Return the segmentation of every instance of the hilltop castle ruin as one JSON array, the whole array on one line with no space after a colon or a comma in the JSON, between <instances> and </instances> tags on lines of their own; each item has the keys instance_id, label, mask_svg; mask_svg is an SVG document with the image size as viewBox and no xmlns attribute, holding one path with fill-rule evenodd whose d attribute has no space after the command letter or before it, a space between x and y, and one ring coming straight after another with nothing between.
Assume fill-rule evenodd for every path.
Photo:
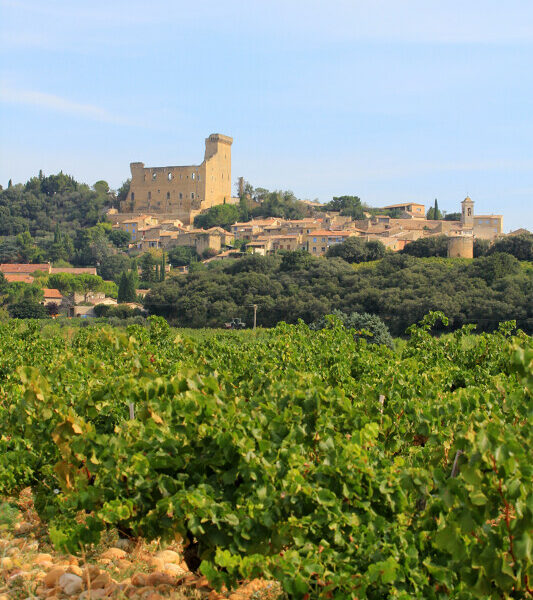
<instances>
[{"instance_id":1,"label":"hilltop castle ruin","mask_svg":"<svg viewBox=\"0 0 533 600\"><path fill-rule=\"evenodd\" d=\"M231 152L232 138L221 134L211 134L205 141L205 150L204 161L198 166L145 167L143 162L130 163L132 177L128 197L121 203L120 210L127 213L143 213L172 215L184 224L191 224L198 213L213 206L231 202Z\"/></svg>"}]
</instances>

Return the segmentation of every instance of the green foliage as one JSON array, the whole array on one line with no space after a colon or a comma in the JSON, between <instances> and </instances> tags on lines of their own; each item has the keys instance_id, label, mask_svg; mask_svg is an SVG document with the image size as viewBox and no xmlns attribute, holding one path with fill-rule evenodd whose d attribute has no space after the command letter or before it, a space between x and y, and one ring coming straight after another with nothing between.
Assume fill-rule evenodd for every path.
<instances>
[{"instance_id":1,"label":"green foliage","mask_svg":"<svg viewBox=\"0 0 533 600\"><path fill-rule=\"evenodd\" d=\"M104 257L98 268L99 275L105 280L113 280L117 284L123 271L128 271L131 267L132 260L127 255L120 253L116 253Z\"/></svg>"},{"instance_id":2,"label":"green foliage","mask_svg":"<svg viewBox=\"0 0 533 600\"><path fill-rule=\"evenodd\" d=\"M123 271L121 276L119 285L118 290L118 302L121 303L134 302L136 299L136 279L134 273L130 271L129 272Z\"/></svg>"},{"instance_id":3,"label":"green foliage","mask_svg":"<svg viewBox=\"0 0 533 600\"><path fill-rule=\"evenodd\" d=\"M46 177L33 177L24 185L16 185L0 191L0 236L13 236L28 230L33 237L42 238L53 234L58 223L63 233L73 238L78 230L95 225L102 217L104 210L113 203L108 194L101 194L92 190L86 185L78 183L71 177L60 172L59 174Z\"/></svg>"},{"instance_id":4,"label":"green foliage","mask_svg":"<svg viewBox=\"0 0 533 600\"><path fill-rule=\"evenodd\" d=\"M123 319L129 319L127 318L142 316L142 311L138 308L132 308L128 306L121 306L113 305L99 304L95 306L94 310L97 317L101 317Z\"/></svg>"},{"instance_id":5,"label":"green foliage","mask_svg":"<svg viewBox=\"0 0 533 600\"><path fill-rule=\"evenodd\" d=\"M435 201L434 206L429 208L427 212L426 217L428 220L441 220L443 219L443 215L441 211L440 211L438 207L438 202L436 198Z\"/></svg>"},{"instance_id":6,"label":"green foliage","mask_svg":"<svg viewBox=\"0 0 533 600\"><path fill-rule=\"evenodd\" d=\"M507 236L495 241L493 245L487 250L487 254L504 253L510 254L519 260L533 262L533 234L521 234L517 235Z\"/></svg>"},{"instance_id":7,"label":"green foliage","mask_svg":"<svg viewBox=\"0 0 533 600\"><path fill-rule=\"evenodd\" d=\"M117 202L119 203L125 201L129 192L131 183L131 179L128 179L123 182L121 186L117 191Z\"/></svg>"},{"instance_id":8,"label":"green foliage","mask_svg":"<svg viewBox=\"0 0 533 600\"><path fill-rule=\"evenodd\" d=\"M150 539L171 540L177 535L198 542L200 569L216 587L259 576L277 579L291 599L324 598L466 600L527 598L533 571L530 532L533 526L531 441L532 432L533 350L531 339L504 323L496 333L472 337L469 326L439 339L430 335L433 327L448 320L437 312L410 329L410 338L401 354L356 338L352 330L337 326L312 332L305 324L282 325L257 337L251 332L220 333L194 341L170 329L162 318L151 318L148 329L132 324L127 331L88 327L65 334L42 335L36 322L0 324L0 421L0 494L10 494L31 485L40 517L49 524L52 541L71 553L97 541L104 529L115 526ZM129 420L128 404L135 405L135 419Z\"/></svg>"},{"instance_id":9,"label":"green foliage","mask_svg":"<svg viewBox=\"0 0 533 600\"><path fill-rule=\"evenodd\" d=\"M123 248L127 249L130 241L131 243L131 234L126 231L118 229L114 229L108 233L108 237L111 242L115 247L119 248Z\"/></svg>"},{"instance_id":10,"label":"green foliage","mask_svg":"<svg viewBox=\"0 0 533 600\"><path fill-rule=\"evenodd\" d=\"M378 240L366 241L357 237L353 236L348 238L342 243L333 245L328 248L327 257L339 257L349 263L359 263L377 260L383 258L387 252L386 247Z\"/></svg>"},{"instance_id":11,"label":"green foliage","mask_svg":"<svg viewBox=\"0 0 533 600\"><path fill-rule=\"evenodd\" d=\"M168 254L168 258L169 262L172 266L189 266L192 262L196 262L199 258L194 247L188 246L175 246L169 250Z\"/></svg>"},{"instance_id":12,"label":"green foliage","mask_svg":"<svg viewBox=\"0 0 533 600\"><path fill-rule=\"evenodd\" d=\"M258 325L271 328L281 321L296 324L300 318L308 324L336 310L349 314L354 312L375 314L383 320L394 336L404 335L406 328L421 319L428 310L441 310L447 314L454 329L473 322L483 331L493 330L501 320L516 319L520 327L533 333L533 270L527 268L530 264L504 259L485 257L473 260L438 258L417 258L404 254L388 254L380 261L359 264L355 267L338 258L317 258L302 251L281 253L271 256L248 255L238 260L221 261L207 269L169 278L163 283L154 283L144 302L150 313L160 315L183 327L219 327L232 316L249 314L248 304L259 304Z\"/></svg>"},{"instance_id":13,"label":"green foliage","mask_svg":"<svg viewBox=\"0 0 533 600\"><path fill-rule=\"evenodd\" d=\"M366 208L362 203L359 197L355 196L346 196L335 197L328 203L324 204L321 210L334 211L338 211L343 216L350 216L355 219L363 219Z\"/></svg>"},{"instance_id":14,"label":"green foliage","mask_svg":"<svg viewBox=\"0 0 533 600\"><path fill-rule=\"evenodd\" d=\"M456 212L452 213L448 213L444 216L444 220L449 221L461 221L462 216L460 212Z\"/></svg>"},{"instance_id":15,"label":"green foliage","mask_svg":"<svg viewBox=\"0 0 533 600\"><path fill-rule=\"evenodd\" d=\"M9 304L8 309L11 317L21 319L39 319L48 317L49 314L45 306L37 302L30 300L21 300Z\"/></svg>"},{"instance_id":16,"label":"green foliage","mask_svg":"<svg viewBox=\"0 0 533 600\"><path fill-rule=\"evenodd\" d=\"M340 311L333 311L332 315L328 315L316 321L310 325L310 329L317 330L328 328L334 328L340 325L345 328L356 330L356 336L363 337L371 344L381 344L390 348L394 348L393 339L385 323L378 316L365 313L357 313L347 314Z\"/></svg>"},{"instance_id":17,"label":"green foliage","mask_svg":"<svg viewBox=\"0 0 533 600\"><path fill-rule=\"evenodd\" d=\"M151 284L159 281L158 271L157 270L158 264L156 259L152 253L146 251L141 257L139 261L139 265L141 268L141 273L140 277L143 284L144 285L150 286Z\"/></svg>"},{"instance_id":18,"label":"green foliage","mask_svg":"<svg viewBox=\"0 0 533 600\"><path fill-rule=\"evenodd\" d=\"M100 276L85 273L81 274L57 273L49 276L47 283L48 287L59 290L64 295L69 295L78 292L86 295L90 292L104 291L105 283Z\"/></svg>"},{"instance_id":19,"label":"green foliage","mask_svg":"<svg viewBox=\"0 0 533 600\"><path fill-rule=\"evenodd\" d=\"M239 221L241 217L241 211L239 205L223 204L211 207L205 212L196 216L194 219L194 226L198 228L208 229L214 227L221 227L229 231L232 224Z\"/></svg>"},{"instance_id":20,"label":"green foliage","mask_svg":"<svg viewBox=\"0 0 533 600\"><path fill-rule=\"evenodd\" d=\"M306 204L297 199L293 192L289 191L278 191L268 192L268 190L263 190L262 201L260 205L253 208L249 213L251 218L266 217L278 217L286 219L301 219L310 216L312 211Z\"/></svg>"},{"instance_id":21,"label":"green foliage","mask_svg":"<svg viewBox=\"0 0 533 600\"><path fill-rule=\"evenodd\" d=\"M405 247L401 252L404 254L421 258L428 257L447 257L448 241L448 237L444 235L440 235L438 236L432 236L425 238L420 238L409 243Z\"/></svg>"}]
</instances>

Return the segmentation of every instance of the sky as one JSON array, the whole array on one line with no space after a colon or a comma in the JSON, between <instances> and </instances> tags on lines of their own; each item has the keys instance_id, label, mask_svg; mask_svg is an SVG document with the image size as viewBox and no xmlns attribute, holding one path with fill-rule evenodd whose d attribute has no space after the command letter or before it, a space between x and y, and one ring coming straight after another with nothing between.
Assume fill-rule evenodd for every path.
<instances>
[{"instance_id":1,"label":"sky","mask_svg":"<svg viewBox=\"0 0 533 600\"><path fill-rule=\"evenodd\" d=\"M328 202L333 196L356 195L371 207L410 201L432 205L436 197L442 210L457 212L465 195L473 197L477 214L503 214L505 231L526 227L533 231L533 0L234 0L105 0L0 0L0 185L25 181L42 169L45 174L63 171L88 184L104 179L115 189L130 175L129 162L142 161L148 166L201 164L206 136L216 132L232 136L232 180L242 176L255 186L293 191L297 197Z\"/></svg>"}]
</instances>

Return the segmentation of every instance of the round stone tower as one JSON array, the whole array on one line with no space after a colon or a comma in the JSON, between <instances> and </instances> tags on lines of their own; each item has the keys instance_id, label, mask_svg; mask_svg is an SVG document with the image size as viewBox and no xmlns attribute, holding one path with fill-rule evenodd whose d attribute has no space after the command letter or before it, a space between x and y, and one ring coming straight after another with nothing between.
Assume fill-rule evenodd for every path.
<instances>
[{"instance_id":1,"label":"round stone tower","mask_svg":"<svg viewBox=\"0 0 533 600\"><path fill-rule=\"evenodd\" d=\"M452 236L448 238L448 243L447 254L449 258L473 258L473 249L474 239L472 235L466 236Z\"/></svg>"}]
</instances>

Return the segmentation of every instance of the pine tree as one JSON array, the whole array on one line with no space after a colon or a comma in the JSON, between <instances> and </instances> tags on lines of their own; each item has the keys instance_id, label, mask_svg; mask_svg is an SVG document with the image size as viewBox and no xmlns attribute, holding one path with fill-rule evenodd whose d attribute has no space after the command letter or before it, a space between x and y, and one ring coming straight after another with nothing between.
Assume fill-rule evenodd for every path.
<instances>
[{"instance_id":1,"label":"pine tree","mask_svg":"<svg viewBox=\"0 0 533 600\"><path fill-rule=\"evenodd\" d=\"M8 188L11 188L12 186L12 179L9 179L8 184Z\"/></svg>"}]
</instances>

